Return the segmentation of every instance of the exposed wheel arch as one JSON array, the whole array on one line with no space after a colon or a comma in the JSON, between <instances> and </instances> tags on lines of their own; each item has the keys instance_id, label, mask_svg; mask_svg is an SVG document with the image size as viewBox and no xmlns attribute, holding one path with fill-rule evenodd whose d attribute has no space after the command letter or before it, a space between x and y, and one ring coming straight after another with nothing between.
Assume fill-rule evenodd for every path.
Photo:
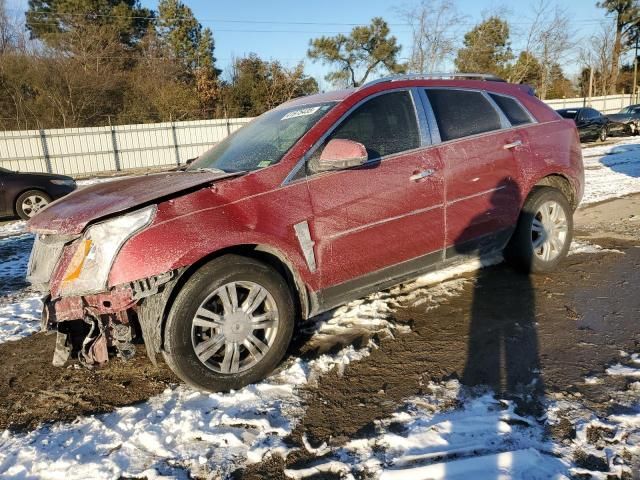
<instances>
[{"instance_id":1,"label":"exposed wheel arch","mask_svg":"<svg viewBox=\"0 0 640 480\"><path fill-rule=\"evenodd\" d=\"M203 265L216 258L229 254L233 254L255 259L267 264L272 267L284 277L292 290L293 295L296 300L297 318L305 319L309 317L310 311L309 295L305 284L291 263L282 252L269 246L252 244L234 246L213 252L180 272L180 276L174 285L162 312L162 316L160 320L160 348L163 349L166 321L169 313L181 288L194 273Z\"/></svg>"},{"instance_id":2,"label":"exposed wheel arch","mask_svg":"<svg viewBox=\"0 0 640 480\"><path fill-rule=\"evenodd\" d=\"M546 186L558 189L567 199L573 210L577 209L577 197L575 189L568 179L568 178L560 174L551 174L541 179L535 184L530 193L534 191L536 187Z\"/></svg>"}]
</instances>

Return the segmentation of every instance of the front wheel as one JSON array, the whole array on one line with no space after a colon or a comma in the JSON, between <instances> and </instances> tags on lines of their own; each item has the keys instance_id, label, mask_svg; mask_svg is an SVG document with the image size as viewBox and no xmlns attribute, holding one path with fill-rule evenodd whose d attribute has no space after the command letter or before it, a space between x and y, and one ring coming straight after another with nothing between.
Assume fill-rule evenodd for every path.
<instances>
[{"instance_id":1,"label":"front wheel","mask_svg":"<svg viewBox=\"0 0 640 480\"><path fill-rule=\"evenodd\" d=\"M527 199L522 210L514 233L505 252L506 259L516 267L526 272L547 272L553 270L567 254L572 240L573 224L573 212L566 198L559 190L548 187L539 187L534 190Z\"/></svg>"},{"instance_id":2,"label":"front wheel","mask_svg":"<svg viewBox=\"0 0 640 480\"><path fill-rule=\"evenodd\" d=\"M200 390L225 391L236 389L263 379L277 366L284 356L291 340L296 310L290 289L281 275L267 265L252 259L235 255L225 255L206 264L193 274L180 291L170 312L165 332L164 356L170 368L186 383Z\"/></svg>"}]
</instances>

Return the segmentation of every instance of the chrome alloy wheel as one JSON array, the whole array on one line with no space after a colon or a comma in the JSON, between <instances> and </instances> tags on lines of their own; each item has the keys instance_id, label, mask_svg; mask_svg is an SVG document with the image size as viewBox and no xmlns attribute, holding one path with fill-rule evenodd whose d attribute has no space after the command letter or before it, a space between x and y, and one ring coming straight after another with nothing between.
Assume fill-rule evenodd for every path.
<instances>
[{"instance_id":1,"label":"chrome alloy wheel","mask_svg":"<svg viewBox=\"0 0 640 480\"><path fill-rule=\"evenodd\" d=\"M26 216L30 218L32 217L42 209L49 204L48 200L41 196L36 194L34 194L25 198L22 203L21 207Z\"/></svg>"},{"instance_id":2,"label":"chrome alloy wheel","mask_svg":"<svg viewBox=\"0 0 640 480\"><path fill-rule=\"evenodd\" d=\"M568 224L566 215L560 204L554 201L548 201L543 203L536 213L532 222L532 244L535 255L544 261L552 261L560 255L566 243L568 232Z\"/></svg>"},{"instance_id":3,"label":"chrome alloy wheel","mask_svg":"<svg viewBox=\"0 0 640 480\"><path fill-rule=\"evenodd\" d=\"M192 322L191 334L194 351L199 360L208 368L218 373L229 374L239 373L256 365L267 353L274 343L278 329L278 309L272 296L262 285L249 281L229 282L218 288L201 303Z\"/></svg>"}]
</instances>

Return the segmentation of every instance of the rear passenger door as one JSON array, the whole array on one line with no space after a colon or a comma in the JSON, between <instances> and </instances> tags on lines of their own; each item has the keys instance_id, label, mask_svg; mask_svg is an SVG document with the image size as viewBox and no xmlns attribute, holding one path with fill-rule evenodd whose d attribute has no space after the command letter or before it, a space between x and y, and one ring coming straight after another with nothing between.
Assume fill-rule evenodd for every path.
<instances>
[{"instance_id":1,"label":"rear passenger door","mask_svg":"<svg viewBox=\"0 0 640 480\"><path fill-rule=\"evenodd\" d=\"M527 151L527 137L521 126L531 123L533 118L511 97L490 95L482 91L450 88L428 88L424 90L426 104L440 140L439 153L444 163L445 173L445 230L446 256L451 257L460 254L487 254L503 246L517 220L522 202L519 186L521 175L519 157ZM497 104L502 103L503 111Z\"/></svg>"}]
</instances>

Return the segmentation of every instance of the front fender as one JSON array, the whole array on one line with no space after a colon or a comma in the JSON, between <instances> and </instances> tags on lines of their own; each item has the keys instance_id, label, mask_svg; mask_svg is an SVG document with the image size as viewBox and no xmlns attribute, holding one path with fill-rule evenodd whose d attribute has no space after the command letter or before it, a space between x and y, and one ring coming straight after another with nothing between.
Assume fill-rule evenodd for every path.
<instances>
[{"instance_id":1,"label":"front fender","mask_svg":"<svg viewBox=\"0 0 640 480\"><path fill-rule=\"evenodd\" d=\"M296 199L294 190L290 188L286 201L298 207L294 209L274 208L266 205L268 198L258 202L252 199L175 216L175 204L168 202L159 205L156 218L150 226L130 239L123 247L116 257L109 276L110 287L154 276L165 272L192 265L220 251L234 247L252 245L276 252L282 257L298 277L312 289L317 289L318 276L309 270L296 236L294 228L295 224L306 219L303 199ZM291 211L291 216L287 217L287 211Z\"/></svg>"}]
</instances>

